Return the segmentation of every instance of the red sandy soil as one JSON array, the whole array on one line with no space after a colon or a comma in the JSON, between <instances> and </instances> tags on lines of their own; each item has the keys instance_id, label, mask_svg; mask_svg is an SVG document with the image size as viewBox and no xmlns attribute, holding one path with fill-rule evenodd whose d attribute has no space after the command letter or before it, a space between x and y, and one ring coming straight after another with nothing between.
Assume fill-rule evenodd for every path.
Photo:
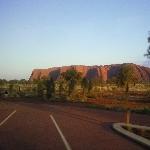
<instances>
[{"instance_id":1,"label":"red sandy soil","mask_svg":"<svg viewBox=\"0 0 150 150\"><path fill-rule=\"evenodd\" d=\"M105 106L109 108L116 107L120 107L126 109L124 108L136 109L140 109L147 108L149 107L150 109L150 103L148 102L144 102L140 101L142 102L130 101L121 100L111 99L104 98L101 98L97 99L88 99L88 102L92 103L90 104L95 104Z\"/></svg>"}]
</instances>

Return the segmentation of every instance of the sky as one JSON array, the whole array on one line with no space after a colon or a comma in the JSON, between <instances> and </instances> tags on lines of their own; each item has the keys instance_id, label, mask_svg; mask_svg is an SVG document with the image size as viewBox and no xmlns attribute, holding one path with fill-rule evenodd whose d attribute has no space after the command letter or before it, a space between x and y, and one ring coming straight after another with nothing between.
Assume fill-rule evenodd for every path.
<instances>
[{"instance_id":1,"label":"sky","mask_svg":"<svg viewBox=\"0 0 150 150\"><path fill-rule=\"evenodd\" d=\"M4 78L9 80L14 79L21 79L23 78L28 79L33 69L38 68L48 68L56 66L77 65L96 65L115 64L126 63L147 64L148 59L143 56L148 46L147 39L150 28L150 0L0 0L0 78Z\"/></svg>"}]
</instances>

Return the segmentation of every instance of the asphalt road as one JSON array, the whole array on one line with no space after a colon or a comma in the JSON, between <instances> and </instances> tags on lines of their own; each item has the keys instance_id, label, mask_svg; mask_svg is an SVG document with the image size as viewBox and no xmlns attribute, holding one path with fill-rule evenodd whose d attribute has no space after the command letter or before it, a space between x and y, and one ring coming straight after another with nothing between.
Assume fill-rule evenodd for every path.
<instances>
[{"instance_id":1,"label":"asphalt road","mask_svg":"<svg viewBox=\"0 0 150 150\"><path fill-rule=\"evenodd\" d=\"M16 102L0 102L0 150L140 150L145 149L138 144L133 142L117 133L111 128L112 122L123 122L125 117L124 114L125 113L86 108L75 104L59 104L61 103L53 104L32 103ZM137 123L142 125L146 125L150 126L150 116L145 115L133 114L131 119L132 123Z\"/></svg>"}]
</instances>

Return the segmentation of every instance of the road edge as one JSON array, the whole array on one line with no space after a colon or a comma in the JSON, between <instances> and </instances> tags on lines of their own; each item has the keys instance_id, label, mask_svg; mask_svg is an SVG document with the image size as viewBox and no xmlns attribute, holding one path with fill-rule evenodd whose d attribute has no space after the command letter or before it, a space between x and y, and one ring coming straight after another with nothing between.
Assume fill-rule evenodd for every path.
<instances>
[{"instance_id":1,"label":"road edge","mask_svg":"<svg viewBox=\"0 0 150 150\"><path fill-rule=\"evenodd\" d=\"M145 138L130 132L124 129L122 126L126 126L133 127L137 128L150 130L150 127L144 126L135 125L131 124L121 123L114 123L112 126L114 130L122 134L128 138L133 140L138 143L148 148L150 148L150 140L149 140Z\"/></svg>"}]
</instances>

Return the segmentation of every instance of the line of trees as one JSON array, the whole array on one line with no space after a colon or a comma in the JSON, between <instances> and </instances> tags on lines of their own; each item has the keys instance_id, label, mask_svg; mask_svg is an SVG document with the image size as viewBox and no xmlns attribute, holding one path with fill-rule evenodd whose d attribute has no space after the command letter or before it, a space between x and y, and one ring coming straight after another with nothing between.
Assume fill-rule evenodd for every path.
<instances>
[{"instance_id":1,"label":"line of trees","mask_svg":"<svg viewBox=\"0 0 150 150\"><path fill-rule=\"evenodd\" d=\"M41 79L35 80L31 82L32 81L27 81L24 79L17 81L19 80L14 80L8 81L4 80L0 80L0 88L4 86L6 83L9 93L13 93L17 92L17 94L22 95L29 95L30 91L31 95L40 97L44 97L47 99L58 97L60 98L64 97L65 98L71 98L73 95L75 100L76 96L79 99L87 99L87 97L100 97L106 94L107 93L103 93L104 88L102 87L107 87L109 90L109 85L111 84L116 86L117 85L123 88L124 88L125 93L128 93L130 88L131 83L134 84L138 81L135 74L134 73L134 68L132 64L123 64L121 65L119 74L108 81L107 82L103 81L102 77L93 79L89 79L82 76L82 74L74 69L67 70L66 72L63 72L57 80L55 80L51 77L48 78L44 77ZM24 89L26 90L26 94L24 94ZM12 95L14 94L9 94Z\"/></svg>"},{"instance_id":2,"label":"line of trees","mask_svg":"<svg viewBox=\"0 0 150 150\"><path fill-rule=\"evenodd\" d=\"M47 79L48 78L43 78L37 81L37 90L38 96L42 97L40 96L46 95L46 96L48 99L56 95L56 88L58 93L59 97L63 97L64 95L69 96L73 95L74 91L75 92L78 85L81 85L82 89L83 87L83 92L85 96L86 92L91 90L92 88L92 81L89 80L85 78L82 78L82 74L73 69L71 69L64 72L62 73L57 81L54 81L51 77Z\"/></svg>"},{"instance_id":3,"label":"line of trees","mask_svg":"<svg viewBox=\"0 0 150 150\"><path fill-rule=\"evenodd\" d=\"M21 91L21 85L30 85L31 83L31 88L34 87L34 91L36 92L39 97L41 97L45 94L47 98L50 98L57 94L55 93L57 92L60 97L66 94L67 96L71 96L76 90L78 86L79 87L82 89L82 93L81 93L83 96L84 97L92 91L94 87L98 86L102 86L105 82L100 78L92 79L88 79L84 77L82 77L82 74L74 69L70 69L65 72L62 73L59 78L55 82L52 77L47 78L45 77L44 77L41 79L36 80L32 82L24 79L20 80L12 80L8 81L3 79L0 80L0 85L1 87L6 84L12 92L14 88L17 84L18 88L18 91ZM127 64L123 64L121 67L118 77L113 78L112 81L107 82L109 83L113 83L118 84L118 85L123 87L124 85L126 88L126 92L128 92L129 86L130 83L134 81L136 84L136 76L134 76L133 69L132 65Z\"/></svg>"},{"instance_id":4,"label":"line of trees","mask_svg":"<svg viewBox=\"0 0 150 150\"><path fill-rule=\"evenodd\" d=\"M0 85L9 84L27 84L31 82L25 79L15 80L17 79L12 80L0 79Z\"/></svg>"},{"instance_id":5,"label":"line of trees","mask_svg":"<svg viewBox=\"0 0 150 150\"><path fill-rule=\"evenodd\" d=\"M37 90L38 96L46 95L46 96L48 99L56 95L59 95L59 97L66 96L70 97L72 95L77 91L78 91L78 87L80 87L80 94L85 98L87 94L89 94L96 86L100 86L104 84L104 81L101 79L93 79L93 80L82 77L82 74L73 69L71 69L64 72L62 73L59 78L55 82L52 77L48 78L43 78L37 81ZM132 72L134 72L133 68L134 69L132 65L128 64L123 64L121 67L119 75L117 76L113 82L114 83L121 87L125 87L125 93L128 93L129 91L129 86L132 82L134 85L137 81L136 75Z\"/></svg>"}]
</instances>

